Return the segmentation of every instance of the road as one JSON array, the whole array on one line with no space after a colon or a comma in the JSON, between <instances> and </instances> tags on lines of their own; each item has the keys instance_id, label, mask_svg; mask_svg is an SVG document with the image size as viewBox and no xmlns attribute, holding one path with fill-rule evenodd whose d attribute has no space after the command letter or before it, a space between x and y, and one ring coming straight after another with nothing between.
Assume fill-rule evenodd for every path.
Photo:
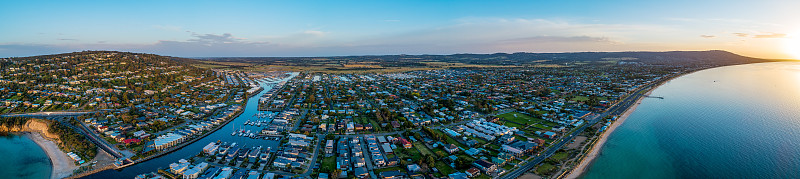
<instances>
[{"instance_id":1,"label":"road","mask_svg":"<svg viewBox=\"0 0 800 179\"><path fill-rule=\"evenodd\" d=\"M0 115L0 117L31 117L35 118L56 117L75 117L87 114L91 114L96 113L101 111L53 111L51 112L40 112L30 113L10 114L6 114Z\"/></svg>"},{"instance_id":2,"label":"road","mask_svg":"<svg viewBox=\"0 0 800 179\"><path fill-rule=\"evenodd\" d=\"M89 139L94 143L100 148L108 153L112 155L117 159L122 158L123 156L120 151L119 151L114 147L108 143L105 139L100 137L95 133L81 121L78 121L80 125L78 128L82 130L80 131L85 134L87 137Z\"/></svg>"},{"instance_id":3,"label":"road","mask_svg":"<svg viewBox=\"0 0 800 179\"><path fill-rule=\"evenodd\" d=\"M570 142L575 137L588 127L593 125L605 117L611 115L617 115L621 114L636 102L639 98L643 97L646 92L656 84L660 84L663 80L651 83L650 83L641 87L633 93L625 98L621 101L607 110L607 111L601 114L590 117L587 121L588 122L568 135L561 138L559 142L549 148L534 159L521 167L501 177L503 179L513 179L536 167L536 166L547 158L551 156L562 147ZM661 78L664 79L671 79L669 78Z\"/></svg>"}]
</instances>

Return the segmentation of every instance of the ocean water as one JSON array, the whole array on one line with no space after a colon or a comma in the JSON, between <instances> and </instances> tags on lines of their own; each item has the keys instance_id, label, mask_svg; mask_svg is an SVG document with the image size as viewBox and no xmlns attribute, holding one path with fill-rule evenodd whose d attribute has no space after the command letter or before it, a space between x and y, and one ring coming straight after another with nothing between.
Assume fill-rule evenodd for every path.
<instances>
[{"instance_id":1,"label":"ocean water","mask_svg":"<svg viewBox=\"0 0 800 179\"><path fill-rule=\"evenodd\" d=\"M723 67L699 71L673 80L654 90L651 96L661 96L665 99L646 98L621 126L611 135L598 156L581 178L587 179L604 178L800 178L800 62L774 62Z\"/></svg>"},{"instance_id":2,"label":"ocean water","mask_svg":"<svg viewBox=\"0 0 800 179\"><path fill-rule=\"evenodd\" d=\"M8 136L0 136L0 158L2 158L2 162L0 162L0 178L42 179L49 179L52 172L52 165L46 153L32 140L23 136L12 135Z\"/></svg>"}]
</instances>

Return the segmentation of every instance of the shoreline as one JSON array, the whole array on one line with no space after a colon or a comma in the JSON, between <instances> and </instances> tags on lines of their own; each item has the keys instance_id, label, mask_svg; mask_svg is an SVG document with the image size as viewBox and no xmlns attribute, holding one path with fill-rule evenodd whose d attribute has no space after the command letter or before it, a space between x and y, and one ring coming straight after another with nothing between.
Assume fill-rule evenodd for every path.
<instances>
[{"instance_id":1,"label":"shoreline","mask_svg":"<svg viewBox=\"0 0 800 179\"><path fill-rule=\"evenodd\" d=\"M50 178L53 179L64 178L72 175L74 170L78 168L78 166L74 164L74 160L73 160L64 152L60 150L57 144L53 141L47 139L37 132L22 132L21 135L34 141L38 146L44 150L48 157L50 161L52 168Z\"/></svg>"},{"instance_id":2,"label":"shoreline","mask_svg":"<svg viewBox=\"0 0 800 179\"><path fill-rule=\"evenodd\" d=\"M600 150L604 145L607 141L609 136L621 125L638 106L645 97L639 99L618 118L615 122L610 125L606 131L602 134L598 140L594 145L591 150L579 164L579 165L572 169L572 171L564 178L569 179L575 179L581 176L598 155ZM645 95L649 95L653 91L649 90Z\"/></svg>"},{"instance_id":3,"label":"shoreline","mask_svg":"<svg viewBox=\"0 0 800 179\"><path fill-rule=\"evenodd\" d=\"M601 137L592 147L591 151L586 154L583 160L574 168L570 172L564 179L576 179L583 175L591 164L592 164L607 141L609 136L615 131L618 126L625 122L631 113L633 113L636 109L646 97L640 97L642 98L637 99L635 103L624 112L616 121L611 124L608 128L600 137ZM648 90L644 95L647 96L651 94L654 90L669 82L673 80L684 76L702 70L698 70L678 75L667 80Z\"/></svg>"}]
</instances>

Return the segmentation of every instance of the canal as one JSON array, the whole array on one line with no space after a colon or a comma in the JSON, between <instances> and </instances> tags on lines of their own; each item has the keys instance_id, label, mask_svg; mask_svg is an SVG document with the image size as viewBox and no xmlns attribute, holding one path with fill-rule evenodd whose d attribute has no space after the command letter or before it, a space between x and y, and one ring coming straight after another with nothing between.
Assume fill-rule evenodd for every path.
<instances>
[{"instance_id":1,"label":"canal","mask_svg":"<svg viewBox=\"0 0 800 179\"><path fill-rule=\"evenodd\" d=\"M267 111L258 111L259 98L274 86L270 83L259 83L265 89L247 100L247 104L241 115L237 117L232 121L213 133L185 147L160 157L156 158L118 170L106 170L83 178L96 178L100 179L115 178L133 178L137 175L146 173L155 172L160 168L167 169L171 163L176 163L178 160L192 157L202 152L202 148L211 142L235 142L239 145L245 145L249 147L256 146L263 146L264 149L271 147L274 152L279 145L279 141L260 139L252 139L247 137L233 136L231 135L234 131L243 129L258 132L265 126L260 127L245 125L243 124L249 120L272 120L266 118L260 119L254 115L261 113L271 113ZM298 73L293 73L288 77L280 81L287 81L298 75Z\"/></svg>"}]
</instances>

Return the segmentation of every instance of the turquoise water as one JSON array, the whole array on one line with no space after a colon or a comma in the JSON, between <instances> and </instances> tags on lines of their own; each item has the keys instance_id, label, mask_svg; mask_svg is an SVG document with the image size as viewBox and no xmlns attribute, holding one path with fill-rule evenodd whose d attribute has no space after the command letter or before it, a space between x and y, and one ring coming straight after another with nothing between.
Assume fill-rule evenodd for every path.
<instances>
[{"instance_id":1,"label":"turquoise water","mask_svg":"<svg viewBox=\"0 0 800 179\"><path fill-rule=\"evenodd\" d=\"M646 98L623 124L611 135L598 156L582 178L586 179L603 178L800 178L800 62L777 62L723 67L700 71L676 79L654 90L652 96L663 96L665 99Z\"/></svg>"},{"instance_id":2,"label":"turquoise water","mask_svg":"<svg viewBox=\"0 0 800 179\"><path fill-rule=\"evenodd\" d=\"M0 136L0 158L2 158L2 162L0 162L0 178L13 178L36 179L46 179L50 177L52 168L50 161L44 150L40 148L37 144L30 139L20 136L13 135L9 136Z\"/></svg>"}]
</instances>

